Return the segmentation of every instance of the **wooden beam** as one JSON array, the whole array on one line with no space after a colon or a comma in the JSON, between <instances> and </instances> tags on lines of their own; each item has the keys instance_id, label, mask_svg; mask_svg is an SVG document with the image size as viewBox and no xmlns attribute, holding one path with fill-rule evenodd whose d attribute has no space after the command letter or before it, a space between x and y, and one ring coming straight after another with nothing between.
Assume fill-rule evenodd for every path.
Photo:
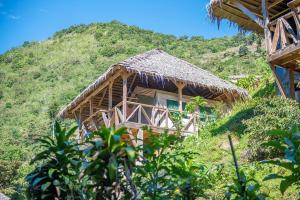
<instances>
[{"instance_id":1,"label":"wooden beam","mask_svg":"<svg viewBox=\"0 0 300 200\"><path fill-rule=\"evenodd\" d=\"M72 112L76 110L82 105L88 102L92 96L95 96L97 94L106 87L108 86L109 82L110 81L106 81L101 85L99 87L86 97L85 98L85 99L81 102L75 107L70 111ZM117 71L112 75L110 79L112 80L113 78L113 80L120 76L121 72L121 70Z\"/></svg>"},{"instance_id":2,"label":"wooden beam","mask_svg":"<svg viewBox=\"0 0 300 200\"><path fill-rule=\"evenodd\" d=\"M293 68L289 68L289 76L290 90L290 97L293 99L295 99L295 88L294 77L295 79L294 75L295 77L294 73L294 69Z\"/></svg>"},{"instance_id":3,"label":"wooden beam","mask_svg":"<svg viewBox=\"0 0 300 200\"><path fill-rule=\"evenodd\" d=\"M269 54L271 50L271 33L268 27L269 21L269 15L267 7L267 2L266 0L262 0L262 5L261 3L262 8L263 22L264 26L264 30L265 40L266 44L265 45L267 50L267 54Z\"/></svg>"},{"instance_id":4,"label":"wooden beam","mask_svg":"<svg viewBox=\"0 0 300 200\"><path fill-rule=\"evenodd\" d=\"M109 93L108 100L108 110L112 109L112 95L113 89L112 91L113 85L114 80L112 80L109 82L108 91L108 95Z\"/></svg>"},{"instance_id":5,"label":"wooden beam","mask_svg":"<svg viewBox=\"0 0 300 200\"><path fill-rule=\"evenodd\" d=\"M252 12L242 4L240 2L236 1L233 2L236 7L238 8L247 16L253 21L257 23L260 27L264 29L264 23L261 18L260 18Z\"/></svg>"},{"instance_id":6,"label":"wooden beam","mask_svg":"<svg viewBox=\"0 0 300 200\"><path fill-rule=\"evenodd\" d=\"M131 95L132 91L132 88L137 77L137 74L135 74L133 78L131 83L130 84L128 91L128 96Z\"/></svg>"},{"instance_id":7,"label":"wooden beam","mask_svg":"<svg viewBox=\"0 0 300 200\"><path fill-rule=\"evenodd\" d=\"M294 0L292 1L287 4L288 6L288 7L292 8L296 8L296 7L300 6L300 0Z\"/></svg>"},{"instance_id":8,"label":"wooden beam","mask_svg":"<svg viewBox=\"0 0 300 200\"><path fill-rule=\"evenodd\" d=\"M91 98L89 102L90 115L93 115L93 100L92 102L93 98Z\"/></svg>"},{"instance_id":9,"label":"wooden beam","mask_svg":"<svg viewBox=\"0 0 300 200\"><path fill-rule=\"evenodd\" d=\"M267 7L269 8L267 9L270 9L276 6L283 1L281 0L277 0L275 1Z\"/></svg>"},{"instance_id":10,"label":"wooden beam","mask_svg":"<svg viewBox=\"0 0 300 200\"><path fill-rule=\"evenodd\" d=\"M278 87L281 94L284 98L287 98L287 96L283 86L282 82L278 76L276 72L275 67L274 65L271 65L272 72L273 74Z\"/></svg>"},{"instance_id":11,"label":"wooden beam","mask_svg":"<svg viewBox=\"0 0 300 200\"><path fill-rule=\"evenodd\" d=\"M271 48L269 53L272 53L276 51L277 47L280 34L280 23L278 19L276 26L274 34Z\"/></svg>"},{"instance_id":12,"label":"wooden beam","mask_svg":"<svg viewBox=\"0 0 300 200\"><path fill-rule=\"evenodd\" d=\"M124 71L123 71L121 75L122 77L122 83L123 87L122 92L123 90L122 99L122 105L123 119L122 119L124 123L126 121L127 113L127 96L128 90L127 85L127 81L130 74L128 72Z\"/></svg>"},{"instance_id":13,"label":"wooden beam","mask_svg":"<svg viewBox=\"0 0 300 200\"><path fill-rule=\"evenodd\" d=\"M107 88L105 88L103 92L102 96L99 102L98 103L98 107L101 107L103 101L105 97L107 90Z\"/></svg>"},{"instance_id":14,"label":"wooden beam","mask_svg":"<svg viewBox=\"0 0 300 200\"><path fill-rule=\"evenodd\" d=\"M289 42L285 28L284 28L282 20L280 20L280 35L281 43L283 50L288 44L289 46Z\"/></svg>"}]
</instances>

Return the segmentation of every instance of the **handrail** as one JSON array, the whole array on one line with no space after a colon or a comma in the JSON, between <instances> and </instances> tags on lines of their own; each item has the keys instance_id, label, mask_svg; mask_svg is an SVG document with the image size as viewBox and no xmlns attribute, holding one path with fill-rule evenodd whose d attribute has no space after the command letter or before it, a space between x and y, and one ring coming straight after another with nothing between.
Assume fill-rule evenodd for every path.
<instances>
[{"instance_id":1,"label":"handrail","mask_svg":"<svg viewBox=\"0 0 300 200\"><path fill-rule=\"evenodd\" d=\"M300 43L300 26L299 11L297 11L291 10L290 12L284 15L269 23L268 26L269 30L274 33L273 34L270 38L265 38L270 40L271 46L269 53L269 55L271 55L279 51L287 49L287 47Z\"/></svg>"},{"instance_id":2,"label":"handrail","mask_svg":"<svg viewBox=\"0 0 300 200\"><path fill-rule=\"evenodd\" d=\"M92 118L94 117L99 113L103 112L107 112L108 114L109 110L108 110L101 109L97 111L91 115L86 119L83 121L81 122L84 123L88 121Z\"/></svg>"},{"instance_id":3,"label":"handrail","mask_svg":"<svg viewBox=\"0 0 300 200\"><path fill-rule=\"evenodd\" d=\"M86 127L95 127L95 123L103 123L107 128L113 125L118 125L124 123L130 122L131 123L135 123L147 125L151 127L166 129L172 130L176 130L175 123L171 116L173 112L180 112L179 110L171 109L165 107L134 102L130 101L126 101L126 106L130 105L134 105L133 109L126 113L124 113L122 108L123 104L123 101L117 104L112 108L108 110L102 109L95 112L90 116L82 122ZM187 132L190 128L195 131L196 129L196 118L200 119L199 118L199 112L189 113L185 119L182 129L183 132ZM100 120L90 120L92 119L98 116ZM151 108L151 111L147 110ZM98 124L97 127L101 126Z\"/></svg>"}]
</instances>

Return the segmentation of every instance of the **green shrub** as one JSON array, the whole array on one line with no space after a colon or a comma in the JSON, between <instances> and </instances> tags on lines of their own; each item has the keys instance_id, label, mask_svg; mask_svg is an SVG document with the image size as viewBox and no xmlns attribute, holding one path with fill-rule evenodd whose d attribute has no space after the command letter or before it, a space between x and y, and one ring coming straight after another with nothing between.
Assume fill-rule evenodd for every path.
<instances>
[{"instance_id":1,"label":"green shrub","mask_svg":"<svg viewBox=\"0 0 300 200\"><path fill-rule=\"evenodd\" d=\"M244 88L249 90L250 89L255 86L256 80L254 76L249 76L238 80L237 82L237 86Z\"/></svg>"},{"instance_id":2,"label":"green shrub","mask_svg":"<svg viewBox=\"0 0 300 200\"><path fill-rule=\"evenodd\" d=\"M36 140L40 142L41 151L32 159L31 164L37 164L37 166L31 173L26 176L26 181L28 182L27 195L29 199L65 199L76 196L75 192L78 192L79 183L77 178L80 165L78 152L79 152L78 146L75 141L70 138L74 133L77 127L74 127L67 131L61 128L59 124L56 121L53 132L53 137L47 136Z\"/></svg>"},{"instance_id":3,"label":"green shrub","mask_svg":"<svg viewBox=\"0 0 300 200\"><path fill-rule=\"evenodd\" d=\"M264 143L265 146L273 147L280 151L284 155L280 159L263 161L264 164L269 164L277 166L288 171L288 174L277 173L273 173L266 176L264 180L280 179L280 190L283 195L290 186L296 186L298 193L298 200L300 197L300 170L299 172L300 166L300 130L296 125L291 131L277 130L270 131L268 134L271 136L275 136L279 139L274 140Z\"/></svg>"},{"instance_id":4,"label":"green shrub","mask_svg":"<svg viewBox=\"0 0 300 200\"><path fill-rule=\"evenodd\" d=\"M149 143L144 145L143 149L143 156L141 161L141 165L134 168L134 181L140 191L143 198L148 199L194 199L197 197L203 197L205 189L210 186L210 170L203 165L197 164L192 161L192 157L196 154L189 151L187 151L182 147L178 141L180 139L175 135L171 135L166 132L159 136L150 134Z\"/></svg>"},{"instance_id":5,"label":"green shrub","mask_svg":"<svg viewBox=\"0 0 300 200\"><path fill-rule=\"evenodd\" d=\"M17 175L17 171L21 163L20 161L14 161L0 160L0 191L1 191L6 188L11 186L11 183L16 175Z\"/></svg>"},{"instance_id":6,"label":"green shrub","mask_svg":"<svg viewBox=\"0 0 300 200\"><path fill-rule=\"evenodd\" d=\"M280 129L289 130L294 123L299 124L300 122L300 110L299 106L296 101L279 97L275 97L273 98L262 98L257 99L257 105L255 106L253 114L254 116L248 119L243 121L243 123L246 127L245 133L249 134L249 139L247 156L249 160L259 160L271 157L276 157L278 154L278 152L271 148L262 147L261 144L275 138L267 134L268 131L275 129Z\"/></svg>"},{"instance_id":7,"label":"green shrub","mask_svg":"<svg viewBox=\"0 0 300 200\"><path fill-rule=\"evenodd\" d=\"M248 54L249 52L249 51L246 45L242 45L239 49L239 56L244 56Z\"/></svg>"}]
</instances>

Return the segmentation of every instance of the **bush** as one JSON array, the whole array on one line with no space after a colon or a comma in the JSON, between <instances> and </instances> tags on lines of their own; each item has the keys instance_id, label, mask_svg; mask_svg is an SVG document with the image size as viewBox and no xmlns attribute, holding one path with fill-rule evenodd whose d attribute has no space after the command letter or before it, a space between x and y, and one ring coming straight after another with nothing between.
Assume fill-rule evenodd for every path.
<instances>
[{"instance_id":1,"label":"bush","mask_svg":"<svg viewBox=\"0 0 300 200\"><path fill-rule=\"evenodd\" d=\"M300 110L299 106L296 101L279 97L259 99L258 98L256 107L254 108L253 117L242 122L246 127L245 133L249 133L249 139L247 156L249 160L259 160L267 158L274 157L278 156L278 151L271 148L266 148L261 146L262 142L263 143L275 138L267 134L268 131L275 129L280 129L289 130L292 126L293 123L298 124L300 123Z\"/></svg>"},{"instance_id":2,"label":"bush","mask_svg":"<svg viewBox=\"0 0 300 200\"><path fill-rule=\"evenodd\" d=\"M254 76L249 76L238 80L237 82L237 86L244 88L249 90L250 89L255 86L256 80Z\"/></svg>"},{"instance_id":3,"label":"bush","mask_svg":"<svg viewBox=\"0 0 300 200\"><path fill-rule=\"evenodd\" d=\"M11 186L11 183L16 175L17 175L17 171L21 163L18 161L12 161L0 160L0 191L3 189L8 187Z\"/></svg>"},{"instance_id":4,"label":"bush","mask_svg":"<svg viewBox=\"0 0 300 200\"><path fill-rule=\"evenodd\" d=\"M239 49L239 56L244 56L248 54L249 52L249 51L246 45L242 45Z\"/></svg>"},{"instance_id":5,"label":"bush","mask_svg":"<svg viewBox=\"0 0 300 200\"><path fill-rule=\"evenodd\" d=\"M267 146L273 147L282 152L285 155L281 158L276 160L269 160L262 162L265 164L269 164L277 166L288 171L289 171L288 175L280 173L274 173L270 174L263 179L266 180L280 179L280 190L283 195L289 187L294 186L297 188L298 194L298 200L300 197L300 191L299 193L300 185L300 170L299 172L300 164L300 154L299 150L300 144L300 134L299 129L296 125L291 131L277 130L270 131L268 134L272 136L277 136L278 138L277 140L273 140L263 144Z\"/></svg>"}]
</instances>

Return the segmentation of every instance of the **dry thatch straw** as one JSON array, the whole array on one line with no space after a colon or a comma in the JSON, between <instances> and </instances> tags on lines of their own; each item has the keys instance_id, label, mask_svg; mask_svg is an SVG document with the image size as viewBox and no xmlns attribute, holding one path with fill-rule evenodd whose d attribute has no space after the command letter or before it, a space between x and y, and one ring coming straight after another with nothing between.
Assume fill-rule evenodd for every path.
<instances>
[{"instance_id":1,"label":"dry thatch straw","mask_svg":"<svg viewBox=\"0 0 300 200\"><path fill-rule=\"evenodd\" d=\"M246 90L242 89L231 83L222 79L221 79L207 71L185 61L171 55L161 50L156 49L149 51L144 53L130 58L109 67L107 71L94 82L90 85L80 94L65 108L58 114L63 117L70 114L70 111L86 98L110 77L113 75L116 70L120 70L120 68L126 71L138 74L140 79L145 82L151 79L155 81L157 85L161 85L170 80L173 81L180 81L186 83L187 87L199 87L207 89L212 93L223 93L232 94L236 98L247 98L248 94Z\"/></svg>"},{"instance_id":2,"label":"dry thatch straw","mask_svg":"<svg viewBox=\"0 0 300 200\"><path fill-rule=\"evenodd\" d=\"M244 12L239 9L237 5L240 4L249 10L260 19L262 19L262 0L251 0L247 1L243 0L211 0L207 7L208 13L211 20L217 22L219 27L221 19L227 19L233 24L237 26L241 30L248 30L253 31L259 33L263 33L263 28L254 21L247 16ZM267 2L269 17L271 21L283 15L289 11L289 7L286 4L292 0L280 0L282 1L274 0L267 0Z\"/></svg>"}]
</instances>

